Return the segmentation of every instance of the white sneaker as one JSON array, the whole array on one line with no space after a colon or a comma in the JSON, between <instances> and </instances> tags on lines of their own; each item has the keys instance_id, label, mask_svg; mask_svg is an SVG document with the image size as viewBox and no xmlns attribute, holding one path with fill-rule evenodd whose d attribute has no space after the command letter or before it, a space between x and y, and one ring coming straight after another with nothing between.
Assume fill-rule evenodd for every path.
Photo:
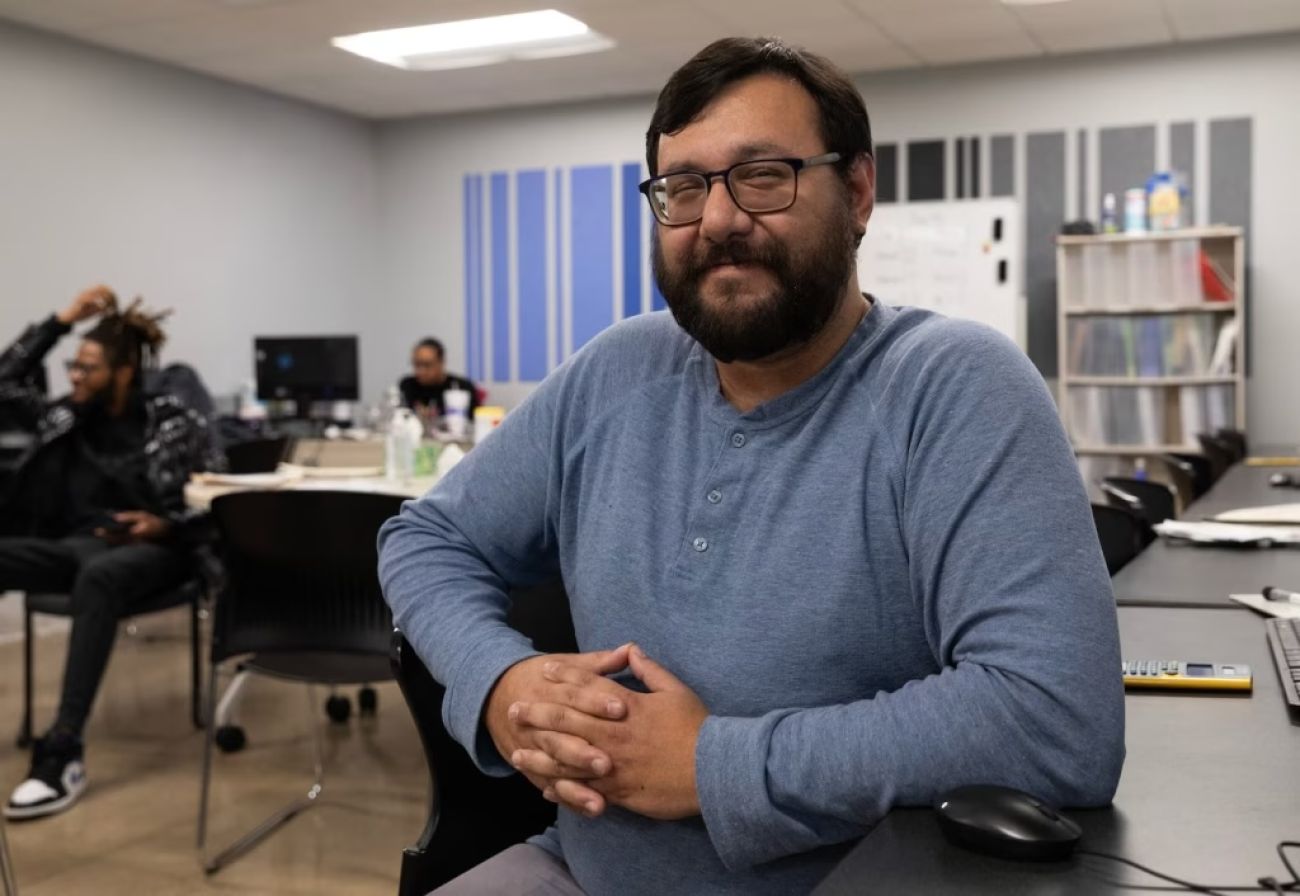
<instances>
[{"instance_id":1,"label":"white sneaker","mask_svg":"<svg viewBox=\"0 0 1300 896\"><path fill-rule=\"evenodd\" d=\"M82 745L78 742L66 742L53 743L47 738L37 740L33 746L33 757L29 776L13 791L4 810L5 818L18 820L36 818L65 810L78 800L86 788L86 777Z\"/></svg>"}]
</instances>

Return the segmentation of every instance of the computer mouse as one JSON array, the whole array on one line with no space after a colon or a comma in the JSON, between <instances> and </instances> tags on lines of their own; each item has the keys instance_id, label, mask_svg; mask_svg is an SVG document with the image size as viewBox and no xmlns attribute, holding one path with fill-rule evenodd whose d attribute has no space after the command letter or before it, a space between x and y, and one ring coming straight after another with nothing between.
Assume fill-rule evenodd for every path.
<instances>
[{"instance_id":1,"label":"computer mouse","mask_svg":"<svg viewBox=\"0 0 1300 896\"><path fill-rule=\"evenodd\" d=\"M1017 789L993 785L973 785L957 788L940 797L935 806L940 828L949 841L964 848L1006 859L1025 861L1058 861L1068 858L1080 839L1082 831L1079 825L1037 797Z\"/></svg>"},{"instance_id":2,"label":"computer mouse","mask_svg":"<svg viewBox=\"0 0 1300 896\"><path fill-rule=\"evenodd\" d=\"M1270 485L1276 487L1295 487L1297 483L1292 474L1282 473L1275 473L1270 475L1269 480Z\"/></svg>"}]
</instances>

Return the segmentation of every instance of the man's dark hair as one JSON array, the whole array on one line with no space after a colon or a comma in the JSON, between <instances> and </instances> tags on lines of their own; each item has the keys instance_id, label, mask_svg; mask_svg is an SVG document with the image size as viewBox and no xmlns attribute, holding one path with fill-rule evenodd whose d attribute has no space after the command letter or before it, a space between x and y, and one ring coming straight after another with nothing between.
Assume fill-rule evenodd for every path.
<instances>
[{"instance_id":1,"label":"man's dark hair","mask_svg":"<svg viewBox=\"0 0 1300 896\"><path fill-rule=\"evenodd\" d=\"M652 177L657 175L657 151L661 135L676 133L694 121L708 105L731 84L754 75L772 73L788 76L799 82L812 97L819 109L819 127L828 152L839 152L843 156L836 166L844 173L863 155L872 156L873 150L869 118L861 95L843 71L823 57L773 38L725 38L710 44L677 70L661 90L646 138L647 165Z\"/></svg>"},{"instance_id":2,"label":"man's dark hair","mask_svg":"<svg viewBox=\"0 0 1300 896\"><path fill-rule=\"evenodd\" d=\"M128 365L136 369L138 382L139 370L156 367L158 353L166 338L159 324L170 314L170 310L157 313L146 312L142 307L142 300L137 297L126 309L118 310L113 306L82 338L102 345L107 365L115 369Z\"/></svg>"},{"instance_id":3,"label":"man's dark hair","mask_svg":"<svg viewBox=\"0 0 1300 896\"><path fill-rule=\"evenodd\" d=\"M439 360L444 360L445 354L443 345L438 339L431 337L427 337L419 341L415 348L432 348L437 354Z\"/></svg>"}]
</instances>

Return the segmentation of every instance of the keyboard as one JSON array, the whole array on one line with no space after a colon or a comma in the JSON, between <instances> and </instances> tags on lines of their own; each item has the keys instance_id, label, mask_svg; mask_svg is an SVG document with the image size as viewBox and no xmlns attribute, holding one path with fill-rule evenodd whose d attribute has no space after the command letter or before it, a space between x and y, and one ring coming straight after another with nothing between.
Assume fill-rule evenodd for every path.
<instances>
[{"instance_id":1,"label":"keyboard","mask_svg":"<svg viewBox=\"0 0 1300 896\"><path fill-rule=\"evenodd\" d=\"M1285 697L1289 705L1294 708L1300 708L1300 619L1286 618L1270 618L1266 621L1266 633Z\"/></svg>"}]
</instances>

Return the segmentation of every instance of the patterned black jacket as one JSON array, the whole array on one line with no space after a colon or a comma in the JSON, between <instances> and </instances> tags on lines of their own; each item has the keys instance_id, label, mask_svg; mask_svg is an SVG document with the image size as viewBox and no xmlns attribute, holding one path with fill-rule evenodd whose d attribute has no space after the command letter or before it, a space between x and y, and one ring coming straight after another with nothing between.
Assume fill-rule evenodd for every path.
<instances>
[{"instance_id":1,"label":"patterned black jacket","mask_svg":"<svg viewBox=\"0 0 1300 896\"><path fill-rule=\"evenodd\" d=\"M59 470L41 462L48 449L76 429L79 421L68 398L48 402L39 388L32 371L42 363L46 354L69 329L53 316L30 327L0 355L0 399L10 420L26 424L34 438L14 467L13 474L0 494L0 511L12 520L23 519L20 528L34 535L48 535L54 520L61 516L61 508L50 506L49 496L62 494L62 483L52 480ZM206 420L171 395L151 394L144 396L145 426L143 450L149 491L143 509L171 521L175 538L184 541L201 516L185 508L183 489L193 472L224 469L225 458L214 450ZM13 534L13 525L4 527Z\"/></svg>"}]
</instances>

